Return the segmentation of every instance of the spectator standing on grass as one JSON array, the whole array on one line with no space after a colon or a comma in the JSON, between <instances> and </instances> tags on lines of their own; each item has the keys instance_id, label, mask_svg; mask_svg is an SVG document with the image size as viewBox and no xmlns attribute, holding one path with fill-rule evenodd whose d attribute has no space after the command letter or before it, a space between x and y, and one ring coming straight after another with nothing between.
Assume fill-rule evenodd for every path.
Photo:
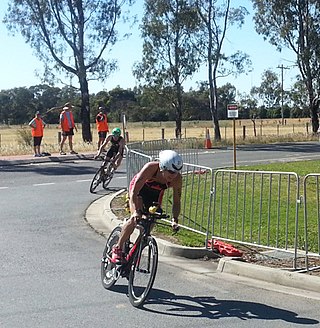
<instances>
[{"instance_id":1,"label":"spectator standing on grass","mask_svg":"<svg viewBox=\"0 0 320 328\"><path fill-rule=\"evenodd\" d=\"M29 126L31 127L31 133L33 138L34 152L34 156L36 157L40 157L42 156L40 150L41 143L43 136L43 131L46 124L45 123L41 117L40 113L41 112L37 111L34 118L29 122Z\"/></svg>"},{"instance_id":2,"label":"spectator standing on grass","mask_svg":"<svg viewBox=\"0 0 320 328\"><path fill-rule=\"evenodd\" d=\"M103 107L99 107L99 112L96 117L96 123L98 134L98 150L99 150L101 145L105 140L109 131L108 125L107 116Z\"/></svg>"},{"instance_id":3,"label":"spectator standing on grass","mask_svg":"<svg viewBox=\"0 0 320 328\"><path fill-rule=\"evenodd\" d=\"M77 133L77 127L75 126L73 114L71 110L73 107L69 102L64 105L62 112L60 114L60 124L62 133L62 137L60 145L60 155L66 155L66 154L63 150L63 146L67 138L68 138L69 146L70 150L70 154L76 154L78 153L73 150L73 141L74 129L75 129Z\"/></svg>"}]
</instances>

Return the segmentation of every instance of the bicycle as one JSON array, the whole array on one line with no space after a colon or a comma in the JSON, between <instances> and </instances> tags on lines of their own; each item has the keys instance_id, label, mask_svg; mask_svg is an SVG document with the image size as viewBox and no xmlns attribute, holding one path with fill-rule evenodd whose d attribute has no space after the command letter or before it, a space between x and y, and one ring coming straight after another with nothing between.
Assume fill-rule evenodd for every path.
<instances>
[{"instance_id":1,"label":"bicycle","mask_svg":"<svg viewBox=\"0 0 320 328\"><path fill-rule=\"evenodd\" d=\"M90 185L90 191L92 194L101 182L104 189L107 189L107 187L112 179L114 174L114 167L112 159L108 161L106 156L104 156L104 158L99 169L98 169L93 178Z\"/></svg>"},{"instance_id":2,"label":"bicycle","mask_svg":"<svg viewBox=\"0 0 320 328\"><path fill-rule=\"evenodd\" d=\"M145 213L145 218L138 221L137 226L139 230L139 235L135 241L131 243L130 239L125 242L124 253L125 262L122 264L116 264L111 262L112 248L118 241L122 228L119 226L114 229L108 238L103 252L103 256L101 262L101 276L102 284L105 289L111 289L120 277L128 278L128 296L131 304L135 307L140 307L145 301L153 285L157 271L158 261L158 249L157 242L151 234L151 230L154 224L160 224L168 226L168 224L157 222L155 221L162 219L168 219L169 215L163 214L161 208L149 207L149 213Z\"/></svg>"}]
</instances>

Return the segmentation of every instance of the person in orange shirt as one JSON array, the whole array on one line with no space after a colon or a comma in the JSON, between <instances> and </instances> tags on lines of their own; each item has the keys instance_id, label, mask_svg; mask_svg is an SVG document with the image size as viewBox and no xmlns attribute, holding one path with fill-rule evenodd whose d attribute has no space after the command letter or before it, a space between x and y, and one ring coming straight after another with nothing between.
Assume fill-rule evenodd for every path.
<instances>
[{"instance_id":1,"label":"person in orange shirt","mask_svg":"<svg viewBox=\"0 0 320 328\"><path fill-rule=\"evenodd\" d=\"M101 145L104 142L109 131L108 125L107 116L103 107L99 107L99 112L96 116L96 123L98 134L98 139L99 137L98 144L98 150L99 150Z\"/></svg>"},{"instance_id":2,"label":"person in orange shirt","mask_svg":"<svg viewBox=\"0 0 320 328\"><path fill-rule=\"evenodd\" d=\"M34 149L34 156L36 157L40 157L42 156L40 150L41 143L43 136L43 131L46 124L45 123L42 119L39 111L37 111L34 118L29 122L29 126L31 127L31 131L33 139Z\"/></svg>"},{"instance_id":3,"label":"person in orange shirt","mask_svg":"<svg viewBox=\"0 0 320 328\"><path fill-rule=\"evenodd\" d=\"M73 150L73 142L74 128L77 132L77 127L75 126L73 114L71 110L73 106L69 103L69 102L64 105L63 110L60 114L60 124L62 132L62 137L60 145L60 155L66 155L66 154L63 150L63 146L68 136L68 138L70 151L70 154L79 154Z\"/></svg>"}]
</instances>

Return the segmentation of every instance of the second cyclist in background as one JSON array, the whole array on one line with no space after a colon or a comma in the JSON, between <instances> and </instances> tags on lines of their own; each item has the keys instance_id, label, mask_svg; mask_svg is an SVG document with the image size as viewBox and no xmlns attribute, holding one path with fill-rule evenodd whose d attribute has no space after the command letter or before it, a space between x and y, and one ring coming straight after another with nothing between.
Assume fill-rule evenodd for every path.
<instances>
[{"instance_id":1,"label":"second cyclist in background","mask_svg":"<svg viewBox=\"0 0 320 328\"><path fill-rule=\"evenodd\" d=\"M120 166L123 156L123 154L125 145L125 141L123 137L121 135L121 129L119 128L114 128L111 134L109 134L101 145L95 157L93 158L95 159L100 158L101 154L109 142L112 144L106 154L107 160L112 160L115 171Z\"/></svg>"}]
</instances>

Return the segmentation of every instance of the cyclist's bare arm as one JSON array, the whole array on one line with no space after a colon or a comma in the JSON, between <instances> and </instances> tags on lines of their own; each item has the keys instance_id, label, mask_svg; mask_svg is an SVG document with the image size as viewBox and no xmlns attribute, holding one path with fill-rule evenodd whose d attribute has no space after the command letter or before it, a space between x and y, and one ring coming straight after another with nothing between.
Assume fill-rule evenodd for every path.
<instances>
[{"instance_id":1,"label":"cyclist's bare arm","mask_svg":"<svg viewBox=\"0 0 320 328\"><path fill-rule=\"evenodd\" d=\"M106 146L111 139L112 135L108 135L107 137L101 145L95 157L95 158L99 157Z\"/></svg>"},{"instance_id":2,"label":"cyclist's bare arm","mask_svg":"<svg viewBox=\"0 0 320 328\"><path fill-rule=\"evenodd\" d=\"M172 186L173 190L173 196L172 215L172 225L173 229L177 229L178 219L180 213L181 207L182 184L182 176L179 174L175 180Z\"/></svg>"}]
</instances>

